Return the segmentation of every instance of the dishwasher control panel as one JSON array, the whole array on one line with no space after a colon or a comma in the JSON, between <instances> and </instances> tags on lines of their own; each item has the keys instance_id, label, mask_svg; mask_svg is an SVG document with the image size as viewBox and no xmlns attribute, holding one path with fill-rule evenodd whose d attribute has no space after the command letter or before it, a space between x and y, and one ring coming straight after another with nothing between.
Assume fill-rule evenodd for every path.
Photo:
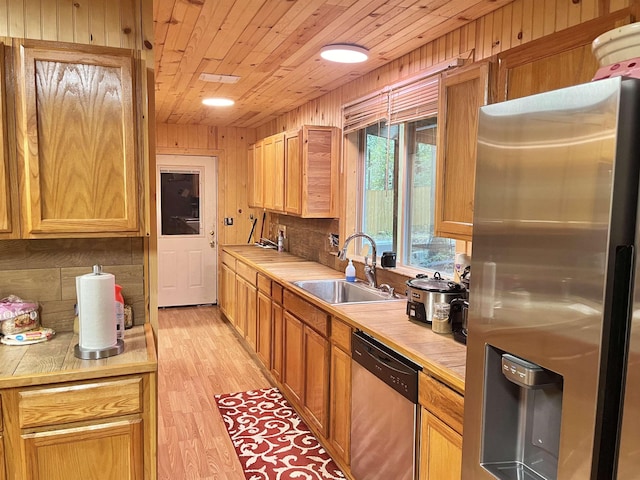
<instances>
[{"instance_id":1,"label":"dishwasher control panel","mask_svg":"<svg viewBox=\"0 0 640 480\"><path fill-rule=\"evenodd\" d=\"M361 365L385 383L411 401L417 404L418 392L418 373L422 367L374 338L362 332L355 332L352 336L352 359Z\"/></svg>"}]
</instances>

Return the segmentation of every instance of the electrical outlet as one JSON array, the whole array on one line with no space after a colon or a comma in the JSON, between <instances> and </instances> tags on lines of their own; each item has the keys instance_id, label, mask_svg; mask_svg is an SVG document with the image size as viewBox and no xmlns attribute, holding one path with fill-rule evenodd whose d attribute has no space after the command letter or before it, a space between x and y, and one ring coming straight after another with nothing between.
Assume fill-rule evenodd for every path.
<instances>
[{"instance_id":1,"label":"electrical outlet","mask_svg":"<svg viewBox=\"0 0 640 480\"><path fill-rule=\"evenodd\" d=\"M224 225L227 226L232 226L233 224L233 217L225 217L224 220Z\"/></svg>"}]
</instances>

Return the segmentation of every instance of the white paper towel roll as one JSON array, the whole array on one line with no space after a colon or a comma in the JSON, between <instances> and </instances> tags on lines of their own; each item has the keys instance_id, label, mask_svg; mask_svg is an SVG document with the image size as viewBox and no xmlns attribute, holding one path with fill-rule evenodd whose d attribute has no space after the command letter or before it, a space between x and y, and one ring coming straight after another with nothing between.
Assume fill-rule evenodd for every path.
<instances>
[{"instance_id":1,"label":"white paper towel roll","mask_svg":"<svg viewBox=\"0 0 640 480\"><path fill-rule=\"evenodd\" d=\"M76 277L76 283L79 325L79 345L81 349L100 350L115 346L117 341L116 332L115 299L115 276L107 273L93 273Z\"/></svg>"}]
</instances>

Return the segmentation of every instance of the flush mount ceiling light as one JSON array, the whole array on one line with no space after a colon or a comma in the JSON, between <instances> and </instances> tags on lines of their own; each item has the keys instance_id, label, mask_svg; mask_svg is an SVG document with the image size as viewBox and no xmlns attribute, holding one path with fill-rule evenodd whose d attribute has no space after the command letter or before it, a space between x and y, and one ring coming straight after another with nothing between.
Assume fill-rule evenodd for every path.
<instances>
[{"instance_id":1,"label":"flush mount ceiling light","mask_svg":"<svg viewBox=\"0 0 640 480\"><path fill-rule=\"evenodd\" d=\"M220 107L231 106L235 103L233 100L225 98L206 98L202 100L202 104L209 106L216 106Z\"/></svg>"},{"instance_id":2,"label":"flush mount ceiling light","mask_svg":"<svg viewBox=\"0 0 640 480\"><path fill-rule=\"evenodd\" d=\"M358 63L366 61L368 58L368 50L365 48L357 45L347 44L333 44L322 47L320 55L323 58L330 61L342 63Z\"/></svg>"}]
</instances>

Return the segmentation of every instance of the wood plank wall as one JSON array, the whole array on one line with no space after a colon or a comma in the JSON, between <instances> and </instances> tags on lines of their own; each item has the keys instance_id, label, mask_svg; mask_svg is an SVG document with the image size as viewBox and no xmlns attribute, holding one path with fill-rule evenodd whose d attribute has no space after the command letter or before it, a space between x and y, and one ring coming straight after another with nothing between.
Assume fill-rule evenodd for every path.
<instances>
[{"instance_id":1,"label":"wood plank wall","mask_svg":"<svg viewBox=\"0 0 640 480\"><path fill-rule=\"evenodd\" d=\"M249 214L262 215L246 206L246 145L260 138L305 124L342 126L342 104L388 85L417 75L430 67L448 59L473 52L473 60L478 61L559 31L623 9L636 13L640 0L516 0L504 7L464 26L342 87L297 108L273 121L260 126L254 131L247 129L225 129L195 125L156 125L158 153L211 154L219 154L219 206L218 211L219 241L228 244L245 243L251 227ZM314 237L311 245L328 250L327 234L338 229L333 221L298 220L276 215L267 216L265 231L277 231L277 224L288 225L289 249L302 255L313 250L295 242L308 240L309 236L294 234L306 232ZM241 219L232 227L224 227L221 222L226 215ZM331 264L331 258L317 252L310 255Z\"/></svg>"},{"instance_id":2,"label":"wood plank wall","mask_svg":"<svg viewBox=\"0 0 640 480\"><path fill-rule=\"evenodd\" d=\"M122 285L126 304L133 304L135 324L143 323L148 315L145 293L148 289L145 272L148 268L148 239L138 238L76 239L0 241L0 298L13 294L41 303L41 319L43 324L61 331L71 330L73 326L73 306L75 302L75 276L90 272L93 264L102 264L105 271L116 274L116 282ZM153 69L153 51L143 46L145 41L153 43L152 0L0 0L0 36L56 41L135 49L148 68ZM145 122L141 127L142 136L146 137L148 128ZM143 105L143 110L148 112L149 106Z\"/></svg>"}]
</instances>

